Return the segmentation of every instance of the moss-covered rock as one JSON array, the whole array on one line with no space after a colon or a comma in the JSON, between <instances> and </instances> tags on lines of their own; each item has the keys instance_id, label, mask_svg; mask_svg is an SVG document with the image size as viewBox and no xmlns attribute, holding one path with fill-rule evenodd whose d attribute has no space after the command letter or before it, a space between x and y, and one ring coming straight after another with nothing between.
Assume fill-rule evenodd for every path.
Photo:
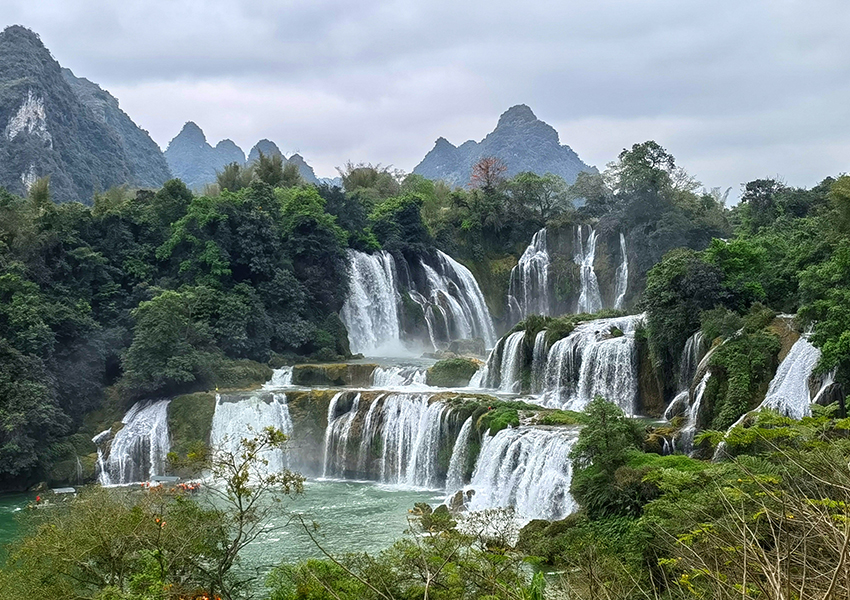
<instances>
[{"instance_id":1,"label":"moss-covered rock","mask_svg":"<svg viewBox=\"0 0 850 600\"><path fill-rule=\"evenodd\" d=\"M664 388L658 373L653 364L648 344L644 335L640 331L636 337L636 341L638 361L638 391L639 405L637 409L638 414L653 417L660 417L664 413L666 406Z\"/></svg>"},{"instance_id":2,"label":"moss-covered rock","mask_svg":"<svg viewBox=\"0 0 850 600\"><path fill-rule=\"evenodd\" d=\"M214 394L201 392L176 397L168 406L168 424L171 441L171 452L182 460L190 453L196 453L199 449L208 445L216 401Z\"/></svg>"},{"instance_id":3,"label":"moss-covered rock","mask_svg":"<svg viewBox=\"0 0 850 600\"><path fill-rule=\"evenodd\" d=\"M273 371L269 365L246 359L222 361L216 368L215 377L216 386L220 388L239 389L251 389L260 386L271 379Z\"/></svg>"},{"instance_id":4,"label":"moss-covered rock","mask_svg":"<svg viewBox=\"0 0 850 600\"><path fill-rule=\"evenodd\" d=\"M471 378L479 369L480 363L477 361L465 358L453 358L440 361L427 370L426 381L428 385L438 387L463 387L468 385Z\"/></svg>"},{"instance_id":5,"label":"moss-covered rock","mask_svg":"<svg viewBox=\"0 0 850 600\"><path fill-rule=\"evenodd\" d=\"M292 384L302 386L354 386L365 387L371 384L371 376L377 365L370 364L335 363L337 364L310 364L296 365L293 369Z\"/></svg>"}]
</instances>

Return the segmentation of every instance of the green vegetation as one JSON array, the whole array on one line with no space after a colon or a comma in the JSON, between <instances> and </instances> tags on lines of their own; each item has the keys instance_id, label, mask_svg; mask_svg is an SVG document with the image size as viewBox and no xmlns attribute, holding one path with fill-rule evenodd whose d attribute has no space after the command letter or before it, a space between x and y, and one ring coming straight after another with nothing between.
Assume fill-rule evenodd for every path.
<instances>
[{"instance_id":1,"label":"green vegetation","mask_svg":"<svg viewBox=\"0 0 850 600\"><path fill-rule=\"evenodd\" d=\"M464 387L468 385L471 378L479 369L480 364L474 360L462 358L453 358L439 361L427 370L426 381L428 385L440 387Z\"/></svg>"},{"instance_id":2,"label":"green vegetation","mask_svg":"<svg viewBox=\"0 0 850 600\"><path fill-rule=\"evenodd\" d=\"M269 517L280 509L280 499L303 492L303 477L290 471L268 474L263 469L263 453L282 446L287 438L280 432L270 428L242 441L233 453L218 450L206 457L206 465L223 486L206 488L194 496L179 488L156 487L142 490L85 489L79 496L58 504L28 511L29 533L12 548L6 565L0 572L0 598L44 600L59 598L76 598L96 600L176 600L182 598L218 598L229 600L250 596L258 578L239 568L240 554L247 544L270 533Z\"/></svg>"}]
</instances>

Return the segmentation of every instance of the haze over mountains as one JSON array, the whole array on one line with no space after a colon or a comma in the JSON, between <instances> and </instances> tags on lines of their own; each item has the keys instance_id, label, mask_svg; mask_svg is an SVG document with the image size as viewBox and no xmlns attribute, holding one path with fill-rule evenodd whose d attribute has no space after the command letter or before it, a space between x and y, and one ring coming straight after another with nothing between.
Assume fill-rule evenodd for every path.
<instances>
[{"instance_id":1,"label":"haze over mountains","mask_svg":"<svg viewBox=\"0 0 850 600\"><path fill-rule=\"evenodd\" d=\"M216 181L216 172L221 171L225 165L233 162L243 165L252 163L258 159L260 152L268 156L280 156L285 163L291 163L297 166L302 177L307 183L320 183L313 170L299 154L293 154L288 160L275 143L267 139L260 140L250 151L246 162L245 152L229 139L222 140L213 147L207 141L204 133L198 125L191 121L186 123L178 135L171 140L164 154L172 173L193 189L199 189Z\"/></svg>"},{"instance_id":2,"label":"haze over mountains","mask_svg":"<svg viewBox=\"0 0 850 600\"><path fill-rule=\"evenodd\" d=\"M263 138L247 154L231 140L225 138L212 147L201 128L189 120L164 151L120 109L118 100L96 84L61 67L35 33L21 26L9 26L0 35L0 187L24 196L36 179L50 174L53 200L90 202L95 193L119 185L156 188L172 177L178 177L196 191L216 181L216 173L230 163L251 164L261 153L281 156L285 162L296 165L305 182L339 184L339 179L318 178L308 163L298 153L286 158L274 142ZM480 142L470 140L457 147L441 137L413 172L460 187L469 182L473 165L482 157L495 156L506 164L508 177L523 171L557 174L572 183L580 171L596 172L596 168L586 165L569 146L561 144L556 130L536 117L528 106L518 104L501 115L497 127Z\"/></svg>"},{"instance_id":3,"label":"haze over mountains","mask_svg":"<svg viewBox=\"0 0 850 600\"><path fill-rule=\"evenodd\" d=\"M430 179L441 180L456 186L463 186L470 181L473 165L484 157L495 157L501 159L507 167L506 176L511 177L521 172L530 171L541 175L551 173L561 176L568 183L574 182L579 172L597 172L597 168L586 165L569 146L560 144L559 135L553 127L538 119L527 105L515 105L502 114L495 129L480 142L470 140L457 147L442 137L437 140L434 147L412 171Z\"/></svg>"}]
</instances>

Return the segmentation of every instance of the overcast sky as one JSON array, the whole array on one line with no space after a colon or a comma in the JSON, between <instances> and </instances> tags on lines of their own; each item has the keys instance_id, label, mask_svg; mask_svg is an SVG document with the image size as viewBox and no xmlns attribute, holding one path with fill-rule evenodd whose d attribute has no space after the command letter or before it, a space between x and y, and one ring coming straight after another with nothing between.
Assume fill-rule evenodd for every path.
<instances>
[{"instance_id":1,"label":"overcast sky","mask_svg":"<svg viewBox=\"0 0 850 600\"><path fill-rule=\"evenodd\" d=\"M778 175L791 185L808 186L850 167L850 2L846 0L663 0L619 1L419 0L372 2L345 0L274 1L270 0L0 0L0 22L21 24L35 30L60 63L113 93L127 113L164 148L188 119L197 122L211 143L230 137L247 152L260 137L274 140L287 155L299 151L321 176L330 176L347 160L389 164L410 172L441 135L456 144L486 136L504 110L515 104L527 103L539 118L551 124L584 161L603 169L623 148L648 139L657 140L706 186L732 186L736 196L741 182Z\"/></svg>"}]
</instances>

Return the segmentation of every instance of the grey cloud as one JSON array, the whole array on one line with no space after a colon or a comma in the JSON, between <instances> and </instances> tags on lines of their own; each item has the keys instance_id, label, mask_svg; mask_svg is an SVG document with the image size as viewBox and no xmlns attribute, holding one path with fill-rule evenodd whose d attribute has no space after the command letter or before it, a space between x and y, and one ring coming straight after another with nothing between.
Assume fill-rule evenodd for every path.
<instances>
[{"instance_id":1,"label":"grey cloud","mask_svg":"<svg viewBox=\"0 0 850 600\"><path fill-rule=\"evenodd\" d=\"M37 30L59 61L115 93L124 108L164 146L187 119L198 122L213 142L228 136L247 148L262 136L275 140L286 151L299 151L326 176L347 159L389 163L410 170L440 135L458 143L487 134L505 108L523 101L560 130L563 139L587 161L604 167L624 147L651 137L659 140L707 185L732 185L770 173L784 174L791 184L809 185L846 167L847 132L840 125L850 121L850 37L845 34L850 8L846 0L778 0L691 2L676 0L549 2L415 0L357 3L346 0L279 1L185 0L44 0L6 0L8 18Z\"/></svg>"}]
</instances>

